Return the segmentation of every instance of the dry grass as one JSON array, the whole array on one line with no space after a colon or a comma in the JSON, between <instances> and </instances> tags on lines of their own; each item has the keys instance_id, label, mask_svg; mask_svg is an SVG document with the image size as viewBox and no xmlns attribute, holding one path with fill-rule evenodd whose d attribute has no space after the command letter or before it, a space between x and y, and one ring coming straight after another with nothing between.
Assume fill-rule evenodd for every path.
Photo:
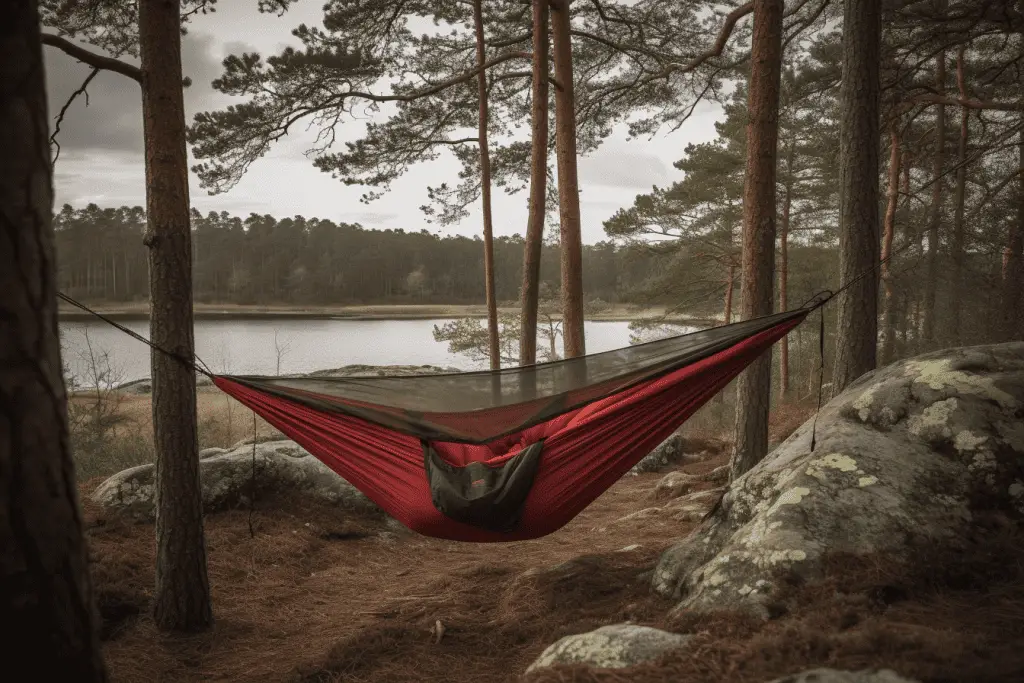
<instances>
[{"instance_id":1,"label":"dry grass","mask_svg":"<svg viewBox=\"0 0 1024 683\"><path fill-rule=\"evenodd\" d=\"M77 427L72 423L71 435L72 447L79 481L108 476L127 468L153 462L152 425L152 404L150 396L118 392L113 410L117 426L100 434L87 423ZM251 439L254 433L253 414L230 397L214 389L204 388L197 391L197 412L200 448L217 447L228 447L244 439ZM278 433L261 418L256 418L256 433L258 438L266 438ZM70 399L85 406L96 399L84 392Z\"/></svg>"},{"instance_id":2,"label":"dry grass","mask_svg":"<svg viewBox=\"0 0 1024 683\"><path fill-rule=\"evenodd\" d=\"M481 305L439 304L398 304L327 306L311 306L284 304L277 305L269 304L251 305L224 303L206 303L198 302L193 306L196 318L239 317L335 317L357 319L376 319L385 320L475 317L487 317L486 307ZM601 310L587 315L590 320L628 322L638 318L663 317L666 313L665 307L654 307L625 304L606 304ZM149 314L149 303L144 301L97 303L92 307L98 312L115 317L145 318ZM64 319L89 319L88 315L73 307L61 305L60 314ZM519 311L518 307L501 306L499 310L506 313L515 313Z\"/></svg>"}]
</instances>

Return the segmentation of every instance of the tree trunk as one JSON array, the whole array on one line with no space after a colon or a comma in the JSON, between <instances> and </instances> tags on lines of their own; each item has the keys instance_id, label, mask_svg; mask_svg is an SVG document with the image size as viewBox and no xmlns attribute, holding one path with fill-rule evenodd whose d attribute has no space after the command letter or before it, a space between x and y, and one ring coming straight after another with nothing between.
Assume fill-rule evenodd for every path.
<instances>
[{"instance_id":1,"label":"tree trunk","mask_svg":"<svg viewBox=\"0 0 1024 683\"><path fill-rule=\"evenodd\" d=\"M901 144L896 123L894 122L890 130L890 155L887 180L887 204L884 222L882 253L882 280L884 289L882 325L881 363L884 365L893 362L895 355L896 300L891 265L888 260L892 253L892 246L895 232L896 214L899 196L900 168L900 150Z\"/></svg>"},{"instance_id":2,"label":"tree trunk","mask_svg":"<svg viewBox=\"0 0 1024 683\"><path fill-rule=\"evenodd\" d=\"M533 56L531 172L528 221L524 249L523 281L521 295L522 327L520 341L520 365L529 365L536 362L536 342L541 259L546 211L548 131L548 0L533 0Z\"/></svg>"},{"instance_id":3,"label":"tree trunk","mask_svg":"<svg viewBox=\"0 0 1024 683\"><path fill-rule=\"evenodd\" d=\"M106 680L101 654L67 428L66 401L58 332L48 114L37 2L30 0L14 0L5 7L5 28L0 29L0 149L5 150L0 170L0 492L0 623L5 625L3 666L6 680L75 681L89 682Z\"/></svg>"},{"instance_id":4,"label":"tree trunk","mask_svg":"<svg viewBox=\"0 0 1024 683\"><path fill-rule=\"evenodd\" d=\"M786 161L786 177L784 189L785 193L783 204L783 212L780 224L780 253L779 276L779 311L788 311L788 239L792 201L793 179L793 163L795 143L791 143L787 152ZM789 349L788 336L780 339L780 394L783 399L788 398L789 390Z\"/></svg>"},{"instance_id":5,"label":"tree trunk","mask_svg":"<svg viewBox=\"0 0 1024 683\"><path fill-rule=\"evenodd\" d=\"M964 259L964 214L969 117L969 109L961 106L961 116L954 198L954 218L952 236L950 247L951 254L950 283L950 323L948 331L948 343L953 346L959 346L962 342L961 315ZM966 99L967 95L964 77L964 59L965 47L961 46L958 51L956 76L961 99Z\"/></svg>"},{"instance_id":6,"label":"tree trunk","mask_svg":"<svg viewBox=\"0 0 1024 683\"><path fill-rule=\"evenodd\" d=\"M849 286L840 296L838 337L832 393L839 392L858 377L877 366L877 328L879 240L878 181L879 117L881 43L881 0L847 0L844 6L843 53L843 70L840 91L840 266L841 286Z\"/></svg>"},{"instance_id":7,"label":"tree trunk","mask_svg":"<svg viewBox=\"0 0 1024 683\"><path fill-rule=\"evenodd\" d=\"M551 3L551 26L552 54L556 82L555 105L556 152L560 215L560 239L564 357L568 358L585 355L583 299L581 222L577 170L575 108L571 36L570 31L570 0L559 0Z\"/></svg>"},{"instance_id":8,"label":"tree trunk","mask_svg":"<svg viewBox=\"0 0 1024 683\"><path fill-rule=\"evenodd\" d=\"M732 321L733 299L736 264L730 263L728 271L724 310L724 324L729 325Z\"/></svg>"},{"instance_id":9,"label":"tree trunk","mask_svg":"<svg viewBox=\"0 0 1024 683\"><path fill-rule=\"evenodd\" d=\"M912 292L909 288L905 288L902 297L902 302L900 308L902 318L899 320L901 347L895 351L896 355L909 355L910 345L908 338L910 326L913 320L913 344L919 344L919 332L915 310L920 301L919 292L916 287ZM922 231L911 224L911 209L912 201L910 193L910 182L912 174L914 158L912 151L905 149L902 167L901 193L903 198L903 210L904 214L901 220L908 240L916 240L919 253L923 255L922 248Z\"/></svg>"},{"instance_id":10,"label":"tree trunk","mask_svg":"<svg viewBox=\"0 0 1024 683\"><path fill-rule=\"evenodd\" d=\"M190 361L194 356L191 274L191 241L181 63L180 10L177 0L139 0L139 26L142 79L148 231L144 242L149 248L152 343ZM194 368L155 349L151 355L157 510L156 523L157 547L156 588L154 599L154 615L158 628L185 631L204 629L212 623L200 489Z\"/></svg>"},{"instance_id":11,"label":"tree trunk","mask_svg":"<svg viewBox=\"0 0 1024 683\"><path fill-rule=\"evenodd\" d=\"M934 182L932 186L931 212L928 230L928 240L929 246L923 308L922 345L926 350L934 346L938 268L939 236L942 213L942 204L944 184L942 180L946 136L945 131L945 107L941 104L936 105L935 146L933 161ZM946 52L942 49L936 59L936 86L937 94L942 97L945 91L946 70L945 66ZM941 3L943 10L946 3Z\"/></svg>"},{"instance_id":12,"label":"tree trunk","mask_svg":"<svg viewBox=\"0 0 1024 683\"><path fill-rule=\"evenodd\" d=\"M775 192L780 79L781 73L783 0L755 0L748 107L747 152L744 194L744 221L742 239L742 276L740 313L744 320L772 313L776 213ZM731 478L735 479L749 470L767 455L772 353L767 351L740 375L737 384L736 430L735 447L731 463Z\"/></svg>"},{"instance_id":13,"label":"tree trunk","mask_svg":"<svg viewBox=\"0 0 1024 683\"><path fill-rule=\"evenodd\" d=\"M485 47L485 38L482 14L482 0L474 0L473 5L474 22L476 38L476 54L479 71L478 76L479 121L478 128L480 161L482 209L483 213L485 294L488 316L488 325L490 368L494 370L500 369L501 364L495 286L493 232L491 201L491 172L488 139L488 100L486 71L483 67L486 60Z\"/></svg>"},{"instance_id":14,"label":"tree trunk","mask_svg":"<svg viewBox=\"0 0 1024 683\"><path fill-rule=\"evenodd\" d=\"M1008 341L1024 339L1024 267L1024 133L1022 133L1019 145L1019 157L1018 212L1017 220L1010 223L1007 242L1004 254L1002 303L1000 341Z\"/></svg>"}]
</instances>

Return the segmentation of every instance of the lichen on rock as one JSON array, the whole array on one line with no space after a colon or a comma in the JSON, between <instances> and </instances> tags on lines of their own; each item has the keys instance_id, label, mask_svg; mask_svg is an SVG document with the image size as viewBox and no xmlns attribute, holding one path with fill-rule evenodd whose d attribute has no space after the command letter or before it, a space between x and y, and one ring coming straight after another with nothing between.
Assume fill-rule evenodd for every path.
<instances>
[{"instance_id":1,"label":"lichen on rock","mask_svg":"<svg viewBox=\"0 0 1024 683\"><path fill-rule=\"evenodd\" d=\"M630 624L617 624L601 627L591 632L566 636L548 647L528 668L527 673L555 665L583 664L598 668L623 668L653 661L668 652L685 646L692 636L672 633L653 628Z\"/></svg>"},{"instance_id":2,"label":"lichen on rock","mask_svg":"<svg viewBox=\"0 0 1024 683\"><path fill-rule=\"evenodd\" d=\"M883 551L906 558L919 542L955 542L968 532L975 499L1024 515L1024 402L1024 342L935 352L885 367L860 378L821 410L816 425L816 449L811 453L811 423L804 424L762 462L732 483L716 509L692 534L665 551L651 577L654 589L676 599L678 610L746 609L766 616L781 577L794 574L811 579L820 574L822 556L836 552L865 554Z\"/></svg>"},{"instance_id":3,"label":"lichen on rock","mask_svg":"<svg viewBox=\"0 0 1024 683\"><path fill-rule=\"evenodd\" d=\"M226 452L212 453L200 460L200 479L204 511L213 512L245 504L249 501L254 483L257 492L295 492L362 512L380 513L379 508L357 489L292 441L282 440L252 445L245 445ZM148 464L125 470L107 479L93 493L93 500L105 508L144 521L152 520L155 515L154 465Z\"/></svg>"}]
</instances>

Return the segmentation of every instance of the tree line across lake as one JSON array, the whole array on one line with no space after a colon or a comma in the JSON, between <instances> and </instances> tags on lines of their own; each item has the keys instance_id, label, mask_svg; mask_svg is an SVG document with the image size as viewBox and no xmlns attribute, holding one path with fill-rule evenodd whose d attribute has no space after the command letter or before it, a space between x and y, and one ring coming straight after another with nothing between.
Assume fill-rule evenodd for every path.
<instances>
[{"instance_id":1,"label":"tree line across lake","mask_svg":"<svg viewBox=\"0 0 1024 683\"><path fill-rule=\"evenodd\" d=\"M293 304L481 303L485 295L481 239L399 230L369 230L359 225L298 216L279 219L269 215L234 216L225 212L203 215L192 211L193 290L196 302L250 304ZM147 219L143 207L102 208L91 203L82 209L65 205L54 220L58 254L58 285L64 293L88 302L122 302L148 299L149 289L147 250L143 242ZM607 241L583 247L584 280L588 298L612 302L653 303L643 289L654 273L666 271L671 257L641 245L617 245ZM496 294L499 301L518 300L522 274L523 240L518 234L494 240ZM557 243L543 245L541 280L549 291L559 288L559 259Z\"/></svg>"}]
</instances>

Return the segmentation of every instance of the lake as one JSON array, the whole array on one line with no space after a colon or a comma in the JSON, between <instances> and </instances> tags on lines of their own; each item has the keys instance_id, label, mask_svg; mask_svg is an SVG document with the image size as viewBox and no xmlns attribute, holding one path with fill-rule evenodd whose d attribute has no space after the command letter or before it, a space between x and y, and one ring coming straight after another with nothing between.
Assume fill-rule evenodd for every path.
<instances>
[{"instance_id":1,"label":"lake","mask_svg":"<svg viewBox=\"0 0 1024 683\"><path fill-rule=\"evenodd\" d=\"M381 365L436 365L469 370L484 367L463 356L449 353L446 343L435 342L432 335L433 326L444 324L445 320L249 319L198 319L195 324L196 353L217 374L277 374L278 348L283 349L280 355L280 374L302 373L354 364ZM84 385L90 374L87 359L90 345L94 354L106 354L116 383L149 377L149 347L101 321L60 321L65 362L74 376ZM628 346L630 334L627 322L588 321L585 326L587 350L592 353ZM122 321L124 326L148 338L148 320Z\"/></svg>"}]
</instances>

